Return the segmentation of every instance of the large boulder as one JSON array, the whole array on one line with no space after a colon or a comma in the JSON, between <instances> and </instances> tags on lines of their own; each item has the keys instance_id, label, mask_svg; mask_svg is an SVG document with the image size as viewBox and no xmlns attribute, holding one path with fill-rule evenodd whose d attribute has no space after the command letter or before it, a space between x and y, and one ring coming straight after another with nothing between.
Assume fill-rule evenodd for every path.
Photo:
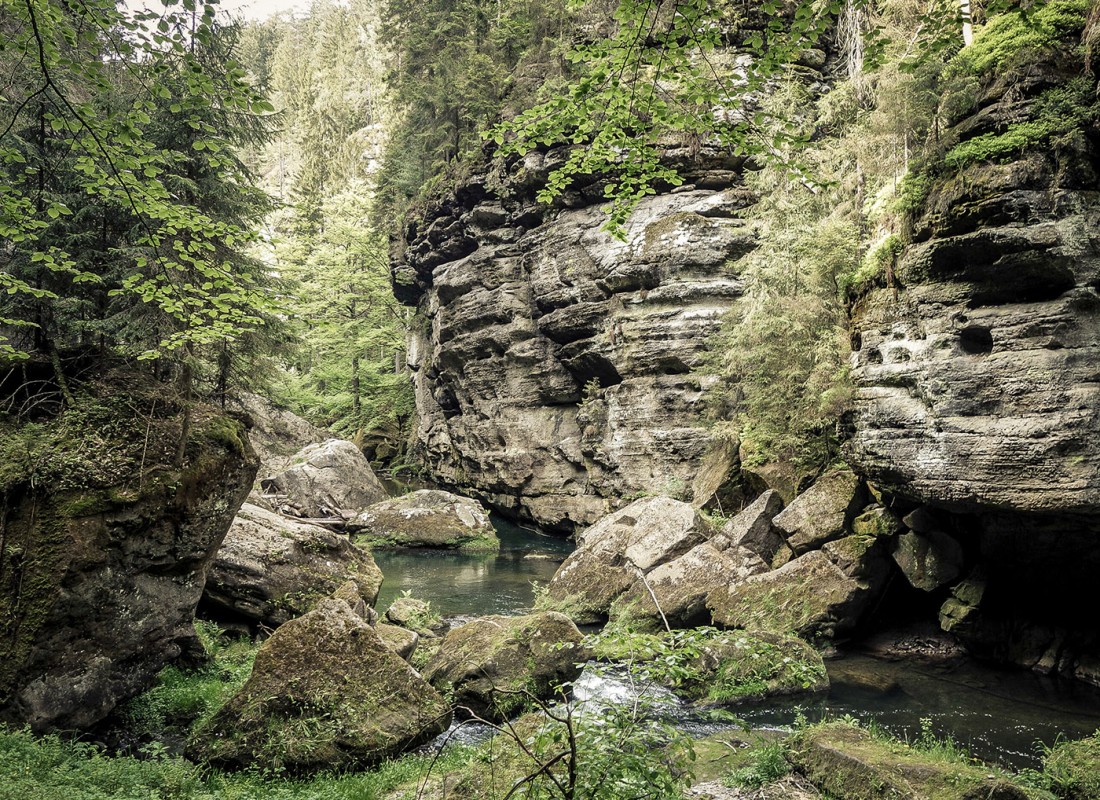
<instances>
[{"instance_id":1,"label":"large boulder","mask_svg":"<svg viewBox=\"0 0 1100 800\"><path fill-rule=\"evenodd\" d=\"M707 603L710 593L724 588L749 576L768 571L768 567L757 554L742 546L730 546L723 550L718 549L719 539L698 545L683 555L657 567L647 574L644 581L639 578L613 602L612 614L629 617L635 620L647 618L655 622L662 620L674 627L686 628L711 623Z\"/></svg>"},{"instance_id":2,"label":"large boulder","mask_svg":"<svg viewBox=\"0 0 1100 800\"><path fill-rule=\"evenodd\" d=\"M292 457L290 466L283 472L263 479L262 484L265 492L276 494L279 510L294 516L317 519L351 518L371 504L381 501L387 497L387 492L373 472L368 461L356 445L344 440L330 439L324 442L307 446Z\"/></svg>"},{"instance_id":3,"label":"large boulder","mask_svg":"<svg viewBox=\"0 0 1100 800\"><path fill-rule=\"evenodd\" d=\"M956 580L963 571L964 555L961 545L948 534L934 530L926 533L909 532L897 537L892 555L894 560L912 586L925 591L932 592Z\"/></svg>"},{"instance_id":4,"label":"large boulder","mask_svg":"<svg viewBox=\"0 0 1100 800\"><path fill-rule=\"evenodd\" d=\"M805 639L833 638L853 629L876 594L870 585L848 574L823 552L815 549L775 570L747 578L711 593L708 600L714 622L723 627L797 634Z\"/></svg>"},{"instance_id":5,"label":"large boulder","mask_svg":"<svg viewBox=\"0 0 1100 800\"><path fill-rule=\"evenodd\" d=\"M665 497L652 497L639 500L604 518L583 533L578 540L578 547L562 564L548 586L548 601L580 623L596 622L607 617L613 602L631 587L639 577L680 556L713 537L716 533L691 505Z\"/></svg>"},{"instance_id":6,"label":"large boulder","mask_svg":"<svg viewBox=\"0 0 1100 800\"><path fill-rule=\"evenodd\" d=\"M773 521L775 526L782 531L795 554L802 554L844 534L855 512L864 505L865 495L863 483L855 474L848 470L835 470L822 476L806 491L793 500Z\"/></svg>"},{"instance_id":7,"label":"large boulder","mask_svg":"<svg viewBox=\"0 0 1100 800\"><path fill-rule=\"evenodd\" d=\"M226 768L258 767L295 773L369 766L413 748L444 732L451 722L451 712L444 699L380 638L376 631L343 600L326 599L305 616L286 622L259 648L251 676L238 693L195 734L188 754Z\"/></svg>"},{"instance_id":8,"label":"large boulder","mask_svg":"<svg viewBox=\"0 0 1100 800\"><path fill-rule=\"evenodd\" d=\"M373 504L349 522L349 528L373 547L443 548L467 551L499 551L500 544L487 512L478 501L440 490L418 490L403 496Z\"/></svg>"},{"instance_id":9,"label":"large boulder","mask_svg":"<svg viewBox=\"0 0 1100 800\"><path fill-rule=\"evenodd\" d=\"M767 490L752 503L729 521L722 529L721 533L732 545L745 547L755 553L766 562L770 563L784 543L784 538L775 528L773 520L783 509L783 502L779 493L773 490Z\"/></svg>"},{"instance_id":10,"label":"large boulder","mask_svg":"<svg viewBox=\"0 0 1100 800\"><path fill-rule=\"evenodd\" d=\"M290 519L246 503L234 520L210 571L204 593L204 606L220 616L227 615L272 628L307 612L322 598L330 594L346 581L353 581L359 594L368 605L373 605L383 580L382 574L368 551L349 542L346 537L318 526Z\"/></svg>"},{"instance_id":11,"label":"large boulder","mask_svg":"<svg viewBox=\"0 0 1100 800\"><path fill-rule=\"evenodd\" d=\"M118 386L141 386L142 377L116 376L93 400L81 398L83 406L37 427L34 443L19 439L19 431L6 430L0 440L32 446L40 464L64 465L62 488L51 480L5 482L17 473L17 462L8 461L0 487L5 502L0 543L0 722L29 725L36 732L86 730L106 717L119 703L149 687L162 667L183 657L197 657L203 652L192 625L209 567L236 512L251 487L258 464L240 425L210 408L195 406L191 435L182 468L173 464L180 418L166 411L154 385L147 395L127 396L118 410L107 406Z\"/></svg>"},{"instance_id":12,"label":"large boulder","mask_svg":"<svg viewBox=\"0 0 1100 800\"><path fill-rule=\"evenodd\" d=\"M691 666L693 675L676 690L699 702L708 704L729 705L757 702L770 698L809 694L828 690L829 680L822 657L812 646L795 637L763 632L729 631L716 634L700 647L699 655Z\"/></svg>"},{"instance_id":13,"label":"large boulder","mask_svg":"<svg viewBox=\"0 0 1100 800\"><path fill-rule=\"evenodd\" d=\"M291 465L294 455L310 444L319 444L331 438L331 434L288 410L276 407L270 400L255 394L242 393L230 401L233 411L246 417L250 424L248 435L251 443L260 459L262 476L273 475L281 472Z\"/></svg>"},{"instance_id":14,"label":"large boulder","mask_svg":"<svg viewBox=\"0 0 1100 800\"><path fill-rule=\"evenodd\" d=\"M440 690L453 692L454 702L460 709L488 719L504 719L523 707L533 698L549 701L562 685L575 679L588 655L581 645L582 635L568 617L554 612L544 612L520 617L486 617L464 625L449 632L423 671L425 679Z\"/></svg>"}]
</instances>

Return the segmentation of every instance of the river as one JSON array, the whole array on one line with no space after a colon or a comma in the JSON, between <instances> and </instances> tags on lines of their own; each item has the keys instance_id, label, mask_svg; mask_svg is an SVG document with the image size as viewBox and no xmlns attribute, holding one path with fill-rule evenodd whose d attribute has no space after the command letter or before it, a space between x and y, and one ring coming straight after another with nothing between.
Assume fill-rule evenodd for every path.
<instances>
[{"instance_id":1,"label":"river","mask_svg":"<svg viewBox=\"0 0 1100 800\"><path fill-rule=\"evenodd\" d=\"M832 686L826 694L794 703L776 702L734 709L738 717L753 727L789 728L800 716L812 720L848 715L864 721L873 720L900 737L916 738L924 725L940 736L951 736L981 758L1015 768L1039 766L1043 745L1052 745L1059 737L1073 739L1090 735L1100 727L1100 690L1073 681L1039 676L1025 671L996 669L971 661L939 666L877 659L852 651L843 651L826 662ZM568 541L493 518L502 544L500 554L472 555L441 551L378 551L374 557L386 577L377 605L382 610L404 591L430 602L434 611L454 621L490 614L518 615L532 608L536 584L546 585L572 546ZM706 734L724 725L666 695L662 711L692 733ZM582 689L592 697L624 691L611 677L593 675L581 678Z\"/></svg>"}]
</instances>

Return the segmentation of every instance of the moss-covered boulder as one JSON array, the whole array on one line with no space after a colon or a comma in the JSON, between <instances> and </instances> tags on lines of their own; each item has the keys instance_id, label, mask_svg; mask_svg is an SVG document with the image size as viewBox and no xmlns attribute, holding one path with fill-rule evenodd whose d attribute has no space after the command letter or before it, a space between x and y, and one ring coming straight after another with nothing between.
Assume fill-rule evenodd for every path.
<instances>
[{"instance_id":1,"label":"moss-covered boulder","mask_svg":"<svg viewBox=\"0 0 1100 800\"><path fill-rule=\"evenodd\" d=\"M966 759L931 755L893 740L874 736L864 729L845 723L831 723L810 728L789 739L788 757L798 771L826 795L851 800L896 800L900 798L927 800L1028 800L1029 793L992 768L974 765Z\"/></svg>"},{"instance_id":2,"label":"moss-covered boulder","mask_svg":"<svg viewBox=\"0 0 1100 800\"><path fill-rule=\"evenodd\" d=\"M221 617L228 616L274 628L292 618L306 613L321 599L329 595L346 581L352 581L359 596L370 606L375 602L383 577L368 551L350 542L347 537L318 526L287 518L254 505L245 504L234 520L210 571L203 597L204 606Z\"/></svg>"},{"instance_id":3,"label":"moss-covered boulder","mask_svg":"<svg viewBox=\"0 0 1100 800\"><path fill-rule=\"evenodd\" d=\"M422 744L446 730L452 715L444 699L382 641L374 629L342 600L328 599L304 616L285 623L260 647L251 676L242 688L194 737L188 755L231 769L253 767L300 772L368 766Z\"/></svg>"},{"instance_id":4,"label":"moss-covered boulder","mask_svg":"<svg viewBox=\"0 0 1100 800\"><path fill-rule=\"evenodd\" d=\"M678 693L705 704L731 705L761 701L770 698L809 694L829 690L829 681L822 657L813 647L798 638L763 632L730 631L717 634L704 644L692 665L693 677L677 689Z\"/></svg>"},{"instance_id":5,"label":"moss-covered boulder","mask_svg":"<svg viewBox=\"0 0 1100 800\"><path fill-rule=\"evenodd\" d=\"M370 505L386 498L388 494L374 473L368 461L356 445L349 441L330 439L320 443L308 445L290 459L291 465L281 473L262 479L264 491L274 496L270 500L282 512L293 516L315 519L350 519Z\"/></svg>"},{"instance_id":6,"label":"moss-covered boulder","mask_svg":"<svg viewBox=\"0 0 1100 800\"><path fill-rule=\"evenodd\" d=\"M675 559L714 537L716 532L691 505L665 497L652 497L639 500L600 520L579 537L577 550L568 557L552 578L544 603L567 614L579 623L592 623L606 619L614 602L637 582L640 577Z\"/></svg>"},{"instance_id":7,"label":"moss-covered boulder","mask_svg":"<svg viewBox=\"0 0 1100 800\"><path fill-rule=\"evenodd\" d=\"M1044 773L1060 796L1074 798L1074 800L1100 800L1100 731L1092 736L1078 741L1064 742L1051 749L1044 760Z\"/></svg>"},{"instance_id":8,"label":"moss-covered boulder","mask_svg":"<svg viewBox=\"0 0 1100 800\"><path fill-rule=\"evenodd\" d=\"M470 552L491 552L499 550L500 543L486 510L475 500L439 490L418 490L403 496L373 504L349 523L349 528L355 532L359 539L372 547L455 549Z\"/></svg>"},{"instance_id":9,"label":"moss-covered boulder","mask_svg":"<svg viewBox=\"0 0 1100 800\"><path fill-rule=\"evenodd\" d=\"M719 536L715 541L700 544L681 556L657 567L647 574L644 581L639 578L613 602L611 610L612 619L650 620L654 627L661 626L663 621L674 627L690 627L709 624L711 620L707 604L710 594L752 575L764 573L769 568L753 551L741 546L729 546L719 550L723 540Z\"/></svg>"},{"instance_id":10,"label":"moss-covered boulder","mask_svg":"<svg viewBox=\"0 0 1100 800\"><path fill-rule=\"evenodd\" d=\"M213 408L197 405L191 409L191 431L181 464L177 459L182 409L163 400L163 386L141 375L111 373L54 418L26 424L0 423L0 721L30 725L35 731L87 729L107 716L120 702L149 687L165 664L202 653L192 621L212 559L252 483L258 464L240 424Z\"/></svg>"},{"instance_id":11,"label":"moss-covered boulder","mask_svg":"<svg viewBox=\"0 0 1100 800\"><path fill-rule=\"evenodd\" d=\"M797 497L780 513L773 520L774 524L785 536L788 544L797 555L819 547L826 542L844 535L851 520L867 499L864 483L852 471L841 469L827 473L820 478L806 491Z\"/></svg>"},{"instance_id":12,"label":"moss-covered boulder","mask_svg":"<svg viewBox=\"0 0 1100 800\"><path fill-rule=\"evenodd\" d=\"M401 627L380 622L373 626L383 643L408 662L415 652L420 640L419 634L414 631Z\"/></svg>"},{"instance_id":13,"label":"moss-covered boulder","mask_svg":"<svg viewBox=\"0 0 1100 800\"><path fill-rule=\"evenodd\" d=\"M385 612L384 617L387 622L425 636L434 636L437 631L443 630L446 626L440 616L432 610L429 602L407 595L403 595L392 602Z\"/></svg>"},{"instance_id":14,"label":"moss-covered boulder","mask_svg":"<svg viewBox=\"0 0 1100 800\"><path fill-rule=\"evenodd\" d=\"M454 702L460 711L491 719L504 719L525 706L532 698L551 699L562 685L575 679L580 673L580 664L588 658L588 653L581 645L581 634L569 618L559 613L544 612L520 617L485 617L450 631L423 671L425 679L440 690L453 692Z\"/></svg>"},{"instance_id":15,"label":"moss-covered boulder","mask_svg":"<svg viewBox=\"0 0 1100 800\"><path fill-rule=\"evenodd\" d=\"M853 629L876 596L876 587L847 573L822 551L812 551L775 570L750 577L710 593L707 601L715 624L722 627L796 634L807 639L831 638Z\"/></svg>"}]
</instances>

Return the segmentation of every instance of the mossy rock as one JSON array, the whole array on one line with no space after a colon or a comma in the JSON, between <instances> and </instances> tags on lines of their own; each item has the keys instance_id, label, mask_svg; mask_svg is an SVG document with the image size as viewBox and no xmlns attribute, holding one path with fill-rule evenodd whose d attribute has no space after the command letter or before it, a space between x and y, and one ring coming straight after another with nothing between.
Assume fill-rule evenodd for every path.
<instances>
[{"instance_id":1,"label":"mossy rock","mask_svg":"<svg viewBox=\"0 0 1100 800\"><path fill-rule=\"evenodd\" d=\"M229 769L254 767L300 773L322 770L366 767L423 744L446 730L452 715L444 699L399 656L388 648L373 628L343 601L329 598L303 617L285 623L260 647L250 679L209 722L195 733L188 754Z\"/></svg>"},{"instance_id":2,"label":"mossy rock","mask_svg":"<svg viewBox=\"0 0 1100 800\"><path fill-rule=\"evenodd\" d=\"M1033 795L990 767L974 765L965 759L923 752L895 740L875 736L863 729L847 723L839 722L812 727L790 738L788 757L798 771L826 795L852 800L896 800L901 797L925 800L1029 800Z\"/></svg>"},{"instance_id":3,"label":"mossy rock","mask_svg":"<svg viewBox=\"0 0 1100 800\"><path fill-rule=\"evenodd\" d=\"M499 552L500 543L487 512L477 501L440 490L419 490L398 498L373 504L349 523L349 528L357 533L360 540L372 547L393 548L435 548L460 550L466 552Z\"/></svg>"},{"instance_id":4,"label":"mossy rock","mask_svg":"<svg viewBox=\"0 0 1100 800\"><path fill-rule=\"evenodd\" d=\"M678 691L701 703L727 705L756 702L771 698L815 693L829 690L829 680L821 655L811 646L798 638L763 632L730 631L717 634L704 646L694 665L701 677Z\"/></svg>"},{"instance_id":5,"label":"mossy rock","mask_svg":"<svg viewBox=\"0 0 1100 800\"><path fill-rule=\"evenodd\" d=\"M1100 800L1100 731L1092 736L1078 741L1061 743L1049 751L1044 761L1044 772L1059 795L1065 797L1071 797L1075 800Z\"/></svg>"},{"instance_id":6,"label":"mossy rock","mask_svg":"<svg viewBox=\"0 0 1100 800\"><path fill-rule=\"evenodd\" d=\"M182 655L198 655L201 649L192 624L209 563L251 485L258 465L238 424L211 407L197 405L192 408L192 432L181 466L175 463L181 419L156 393L164 390L141 375L112 373L55 418L23 425L5 424L0 432L0 489L5 507L0 565L0 720L29 725L38 733L59 729L84 731L106 717L120 702L148 688L162 668ZM212 428L239 438L234 444L207 434Z\"/></svg>"},{"instance_id":7,"label":"mossy rock","mask_svg":"<svg viewBox=\"0 0 1100 800\"><path fill-rule=\"evenodd\" d=\"M590 656L581 644L582 635L568 617L552 611L518 617L486 617L450 631L424 670L424 677L438 689L452 692L455 703L461 711L492 719L504 719L526 706L532 699L551 700L562 685L574 680L580 673L580 664Z\"/></svg>"}]
</instances>

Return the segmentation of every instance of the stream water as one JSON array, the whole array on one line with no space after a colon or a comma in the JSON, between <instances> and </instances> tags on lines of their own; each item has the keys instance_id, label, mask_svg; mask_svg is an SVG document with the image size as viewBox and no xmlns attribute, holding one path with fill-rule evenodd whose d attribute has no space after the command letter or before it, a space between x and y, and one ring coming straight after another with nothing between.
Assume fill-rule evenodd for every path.
<instances>
[{"instance_id":1,"label":"stream water","mask_svg":"<svg viewBox=\"0 0 1100 800\"><path fill-rule=\"evenodd\" d=\"M1017 768L1039 766L1042 744L1051 745L1060 737L1070 739L1085 737L1100 728L1100 690L1071 681L1048 678L1017 670L998 670L969 661L947 667L885 661L849 651L827 662L832 688L824 695L795 702L775 702L736 709L735 714L751 727L788 728L801 716L812 721L846 715L876 723L902 738L916 739L925 724L939 736L950 736L981 758ZM491 614L520 614L530 609L534 599L533 583L546 584L572 547L568 542L494 518L502 546L499 555L470 555L442 552L379 552L374 555L386 578L377 605L382 610L405 591L430 602L433 609L446 618L460 619ZM729 726L729 722L715 722L712 715L683 704L666 691L650 687L645 691L657 711L694 735L704 735ZM638 688L605 672L588 671L578 683L577 694L591 700L628 694Z\"/></svg>"}]
</instances>

